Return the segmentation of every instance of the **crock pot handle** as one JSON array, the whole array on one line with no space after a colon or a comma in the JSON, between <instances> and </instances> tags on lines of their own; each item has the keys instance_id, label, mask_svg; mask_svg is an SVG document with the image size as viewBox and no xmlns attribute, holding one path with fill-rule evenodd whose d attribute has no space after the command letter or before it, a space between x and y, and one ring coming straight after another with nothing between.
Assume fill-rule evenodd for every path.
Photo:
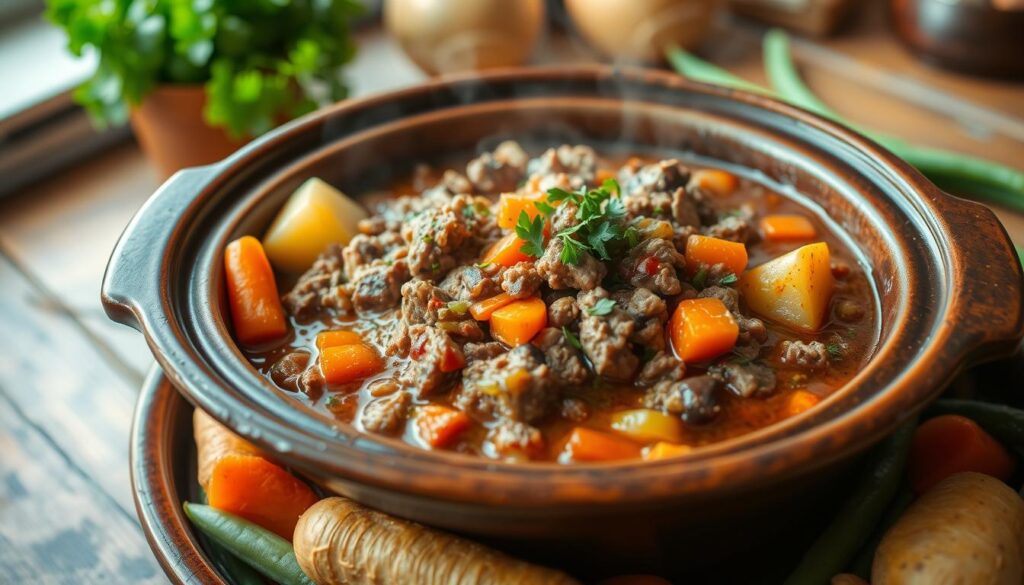
<instances>
[{"instance_id":1,"label":"crock pot handle","mask_svg":"<svg viewBox=\"0 0 1024 585\"><path fill-rule=\"evenodd\" d=\"M948 317L953 327L947 350L954 359L973 361L999 357L1001 353L1009 353L1019 344L1024 333L1024 279L1020 262L1012 242L1004 227L993 212L983 205L943 193L941 197L940 213L953 240L955 248L952 252L953 305Z\"/></svg>"},{"instance_id":2,"label":"crock pot handle","mask_svg":"<svg viewBox=\"0 0 1024 585\"><path fill-rule=\"evenodd\" d=\"M145 314L159 314L150 310L159 307L166 287L167 275L162 266L175 231L181 228L180 219L218 172L220 164L179 170L157 190L136 213L119 238L106 268L101 289L101 301L107 316L113 320L141 331Z\"/></svg>"}]
</instances>

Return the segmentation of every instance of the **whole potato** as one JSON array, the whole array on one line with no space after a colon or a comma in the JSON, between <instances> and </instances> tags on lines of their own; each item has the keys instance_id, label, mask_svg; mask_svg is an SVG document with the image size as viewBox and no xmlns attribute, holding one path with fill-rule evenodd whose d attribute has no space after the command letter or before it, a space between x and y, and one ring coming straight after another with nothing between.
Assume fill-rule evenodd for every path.
<instances>
[{"instance_id":1,"label":"whole potato","mask_svg":"<svg viewBox=\"0 0 1024 585\"><path fill-rule=\"evenodd\" d=\"M519 65L525 62L532 52L545 21L545 5L543 0L386 0L384 7L385 25L411 59L424 70L432 74L479 70L498 67Z\"/></svg>"},{"instance_id":2,"label":"whole potato","mask_svg":"<svg viewBox=\"0 0 1024 585\"><path fill-rule=\"evenodd\" d=\"M717 5L716 0L604 0L597 2L590 0L564 0L567 10L575 26L588 43L602 53L617 60L654 62L662 59L666 45L675 44L685 48L695 46L710 32Z\"/></svg>"},{"instance_id":3,"label":"whole potato","mask_svg":"<svg viewBox=\"0 0 1024 585\"><path fill-rule=\"evenodd\" d=\"M947 478L933 487L908 509L884 536L875 553L871 581L873 585L1018 585L1024 581L1024 503L1019 494L999 480L979 473L965 472Z\"/></svg>"}]
</instances>

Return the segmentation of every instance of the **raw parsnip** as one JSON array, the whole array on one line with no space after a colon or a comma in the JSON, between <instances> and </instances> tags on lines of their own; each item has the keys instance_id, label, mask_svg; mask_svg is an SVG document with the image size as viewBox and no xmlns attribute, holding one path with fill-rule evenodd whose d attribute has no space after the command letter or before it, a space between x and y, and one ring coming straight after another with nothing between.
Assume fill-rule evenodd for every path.
<instances>
[{"instance_id":1,"label":"raw parsnip","mask_svg":"<svg viewBox=\"0 0 1024 585\"><path fill-rule=\"evenodd\" d=\"M876 551L872 569L872 585L933 585L956 584L985 585L1020 585L1024 580L1024 502L1019 494L999 480L979 473L967 472L949 477L935 486L914 503L885 535Z\"/></svg>"},{"instance_id":2,"label":"raw parsnip","mask_svg":"<svg viewBox=\"0 0 1024 585\"><path fill-rule=\"evenodd\" d=\"M405 583L459 585L525 585L529 584L578 585L577 581L562 573L512 558L482 545L372 510L341 497L333 497L322 500L307 510L300 519L294 532L294 549L300 567L318 585L372 585Z\"/></svg>"}]
</instances>

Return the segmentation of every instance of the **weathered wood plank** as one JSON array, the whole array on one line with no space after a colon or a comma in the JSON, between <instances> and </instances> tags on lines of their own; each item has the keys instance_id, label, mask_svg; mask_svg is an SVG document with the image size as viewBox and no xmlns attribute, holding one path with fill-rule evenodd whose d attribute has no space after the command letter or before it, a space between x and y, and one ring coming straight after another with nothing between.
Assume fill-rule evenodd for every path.
<instances>
[{"instance_id":1,"label":"weathered wood plank","mask_svg":"<svg viewBox=\"0 0 1024 585\"><path fill-rule=\"evenodd\" d=\"M79 585L84 583L127 584L148 584L167 583L166 578L151 554L141 530L130 515L91 482L73 458L60 451L46 434L22 416L19 408L4 393L10 389L0 388L0 549L0 582Z\"/></svg>"},{"instance_id":2,"label":"weathered wood plank","mask_svg":"<svg viewBox=\"0 0 1024 585\"><path fill-rule=\"evenodd\" d=\"M73 319L54 305L47 293L31 283L6 258L0 257L0 318L5 334L0 336L0 385L11 402L72 461L79 467L130 517L134 517L128 466L128 439L137 388L120 372L111 367L102 352ZM47 470L59 477L62 468Z\"/></svg>"},{"instance_id":3,"label":"weathered wood plank","mask_svg":"<svg viewBox=\"0 0 1024 585\"><path fill-rule=\"evenodd\" d=\"M0 246L23 266L47 289L54 292L57 302L48 301L58 313L64 308L81 317L81 323L110 349L116 357L133 369L140 381L153 360L142 337L130 329L111 322L103 315L99 303L100 284L109 254L123 229L135 211L159 184L139 151L132 145L127 145L95 158L90 163L73 169L0 204Z\"/></svg>"}]
</instances>

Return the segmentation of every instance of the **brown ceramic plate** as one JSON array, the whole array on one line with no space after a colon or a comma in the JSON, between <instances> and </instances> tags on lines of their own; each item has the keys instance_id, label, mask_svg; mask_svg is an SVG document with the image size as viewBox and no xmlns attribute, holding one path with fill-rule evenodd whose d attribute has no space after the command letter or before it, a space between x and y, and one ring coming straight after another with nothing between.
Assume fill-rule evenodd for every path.
<instances>
[{"instance_id":1,"label":"brown ceramic plate","mask_svg":"<svg viewBox=\"0 0 1024 585\"><path fill-rule=\"evenodd\" d=\"M170 580L175 584L227 585L204 550L202 541L192 529L182 509L183 501L196 501L198 489L196 478L195 451L191 423L192 408L171 385L158 367L154 366L144 381L136 407L131 433L130 452L131 477L136 511L151 548Z\"/></svg>"},{"instance_id":2,"label":"brown ceramic plate","mask_svg":"<svg viewBox=\"0 0 1024 585\"><path fill-rule=\"evenodd\" d=\"M129 225L113 253L103 287L103 301L110 318L140 328L169 379L192 402L277 457L332 490L389 513L483 538L499 538L545 559L575 558L580 566L609 563L677 570L683 556L695 563L781 538L794 520L789 510L835 494L826 488L864 450L938 395L954 375L980 358L997 356L1015 346L1024 332L1021 267L1008 237L990 209L944 194L903 161L849 129L769 98L691 82L665 72L588 67L510 70L479 76L437 80L401 91L340 103L267 134L217 165L178 173L151 198ZM752 179L804 197L847 238L857 242L880 299L880 343L860 374L816 408L776 425L669 460L598 465L504 464L443 451L425 451L393 439L367 435L297 404L259 375L235 346L224 311L222 255L226 242L244 234L261 234L288 195L309 176L319 176L354 193L409 172L412 162L484 148L500 138L524 138L543 144L567 142L709 160Z\"/></svg>"}]
</instances>

